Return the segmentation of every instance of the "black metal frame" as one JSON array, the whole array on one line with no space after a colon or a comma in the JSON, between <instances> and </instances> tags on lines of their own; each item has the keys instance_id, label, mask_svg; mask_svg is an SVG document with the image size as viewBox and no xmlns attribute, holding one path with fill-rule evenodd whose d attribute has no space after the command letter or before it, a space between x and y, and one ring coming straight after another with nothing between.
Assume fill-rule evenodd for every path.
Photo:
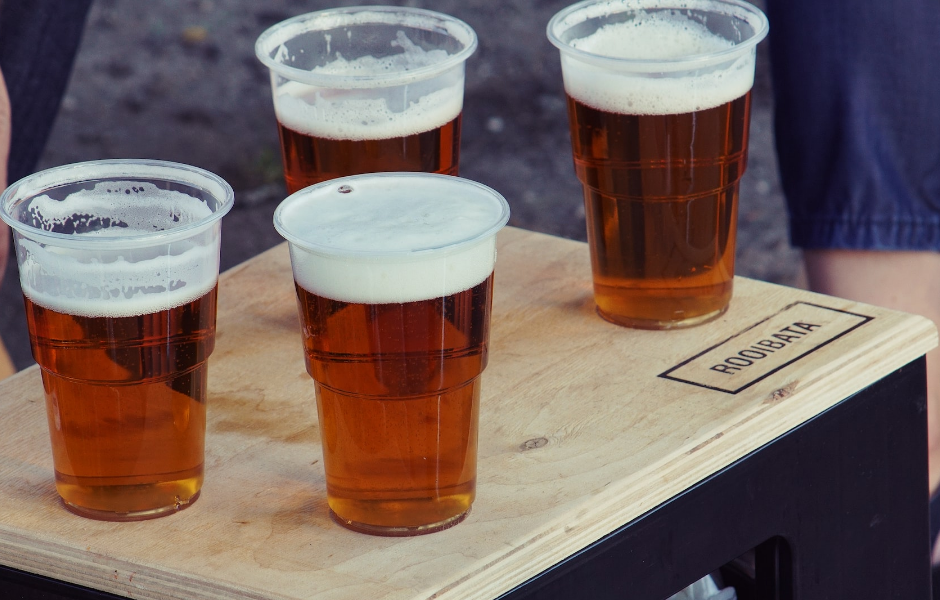
<instances>
[{"instance_id":1,"label":"black metal frame","mask_svg":"<svg viewBox=\"0 0 940 600\"><path fill-rule=\"evenodd\" d=\"M623 599L662 600L749 550L754 549L756 574L754 592L759 600L880 599L926 600L930 599L925 361L920 358L770 443L501 597L500 600L587 598L592 600Z\"/></svg>"},{"instance_id":2,"label":"black metal frame","mask_svg":"<svg viewBox=\"0 0 940 600\"><path fill-rule=\"evenodd\" d=\"M127 600L126 598L37 575L20 571L4 566L0 566L0 599L5 600Z\"/></svg>"},{"instance_id":3,"label":"black metal frame","mask_svg":"<svg viewBox=\"0 0 940 600\"><path fill-rule=\"evenodd\" d=\"M753 549L754 581L737 574L743 584L741 600L750 595L760 600L809 600L855 598L929 600L931 583L929 552L925 361L920 358L770 443L504 595L499 600L568 600L574 598L596 600L661 600ZM1 598L15 600L104 600L118 597L0 566Z\"/></svg>"}]
</instances>

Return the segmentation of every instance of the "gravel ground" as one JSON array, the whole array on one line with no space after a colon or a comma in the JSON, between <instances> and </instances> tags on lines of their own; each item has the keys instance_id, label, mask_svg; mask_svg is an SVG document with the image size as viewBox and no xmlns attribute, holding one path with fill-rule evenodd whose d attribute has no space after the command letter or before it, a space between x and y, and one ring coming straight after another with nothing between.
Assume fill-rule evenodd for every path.
<instances>
[{"instance_id":1,"label":"gravel ground","mask_svg":"<svg viewBox=\"0 0 940 600\"><path fill-rule=\"evenodd\" d=\"M288 17L332 6L359 3L300 0L166 0L159 2L95 0L70 83L40 168L100 158L155 158L193 164L220 174L236 189L236 207L223 221L222 268L229 268L282 241L270 223L274 209L285 193L280 170L280 157L267 71L254 57L254 41L265 28ZM512 207L511 225L579 240L586 239L580 187L572 166L560 66L556 49L546 40L545 27L551 16L571 0L422 0L383 4L407 4L449 13L468 22L478 33L481 46L468 62L461 151L461 175L489 185L505 195ZM787 285L802 285L799 255L786 241L786 220L772 143L772 108L766 42L760 46L752 119L749 167L741 186L737 274ZM0 334L19 368L32 364L14 259L0 290Z\"/></svg>"}]
</instances>

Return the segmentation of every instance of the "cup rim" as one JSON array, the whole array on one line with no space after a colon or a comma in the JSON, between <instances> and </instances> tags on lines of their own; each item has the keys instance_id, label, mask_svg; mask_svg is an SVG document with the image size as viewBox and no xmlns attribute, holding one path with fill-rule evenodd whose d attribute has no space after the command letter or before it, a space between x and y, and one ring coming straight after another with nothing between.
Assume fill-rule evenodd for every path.
<instances>
[{"instance_id":1,"label":"cup rim","mask_svg":"<svg viewBox=\"0 0 940 600\"><path fill-rule=\"evenodd\" d=\"M563 54L587 63L609 68L633 70L639 72L662 72L699 69L729 61L750 50L766 37L769 31L769 22L764 13L757 7L742 0L584 0L559 11L553 16L546 27L546 33L550 42ZM721 8L727 8L729 13L753 24L755 32L751 37L731 47L714 52L665 59L637 59L613 57L593 53L575 48L560 38L562 32L590 18L634 10L660 9ZM583 18L573 22L566 22L581 11L587 12Z\"/></svg>"},{"instance_id":2,"label":"cup rim","mask_svg":"<svg viewBox=\"0 0 940 600\"><path fill-rule=\"evenodd\" d=\"M266 29L256 40L255 51L257 59L272 71L290 80L319 87L337 89L353 89L402 85L431 78L465 62L476 51L478 40L475 31L465 22L455 17L432 10L410 7L364 5L332 8L299 15L280 22ZM285 42L299 34L311 30L310 25L320 22L329 27L339 27L357 15L375 13L375 19L369 22L391 24L399 22L404 25L424 23L453 37L464 44L464 49L435 64L401 72L377 75L347 75L316 73L283 64L270 55Z\"/></svg>"},{"instance_id":3,"label":"cup rim","mask_svg":"<svg viewBox=\"0 0 940 600\"><path fill-rule=\"evenodd\" d=\"M114 249L150 246L173 242L190 237L211 226L231 210L234 203L234 192L230 185L218 175L201 168L177 162L147 159L105 159L67 164L30 174L9 185L0 195L0 219L24 237L63 247L82 249L101 248L106 244ZM26 224L13 217L10 209L47 191L66 184L110 180L108 179L133 181L142 179L171 181L200 188L213 195L219 200L218 208L210 214L197 221L166 230L97 238L92 238L43 230Z\"/></svg>"},{"instance_id":4,"label":"cup rim","mask_svg":"<svg viewBox=\"0 0 940 600\"><path fill-rule=\"evenodd\" d=\"M481 183L460 177L435 173L417 172L381 172L357 174L329 180L303 188L284 199L275 210L273 218L275 230L293 246L299 247L308 252L328 257L343 257L398 261L411 258L421 259L430 254L451 253L488 239L494 235L507 224L510 216L510 207L504 196L492 188ZM323 192L328 189L336 189L346 184L353 185L366 179L424 179L425 181L437 179L445 185L466 186L494 199L500 205L500 212L489 225L467 237L437 246L405 250L365 249L338 248L300 237L287 227L283 219L285 212L309 194Z\"/></svg>"}]
</instances>

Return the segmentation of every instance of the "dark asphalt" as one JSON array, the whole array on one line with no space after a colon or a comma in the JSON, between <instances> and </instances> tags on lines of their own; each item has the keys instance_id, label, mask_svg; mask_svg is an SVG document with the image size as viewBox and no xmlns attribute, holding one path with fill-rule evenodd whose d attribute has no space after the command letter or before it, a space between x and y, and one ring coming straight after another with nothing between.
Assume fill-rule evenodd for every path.
<instances>
[{"instance_id":1,"label":"dark asphalt","mask_svg":"<svg viewBox=\"0 0 940 600\"><path fill-rule=\"evenodd\" d=\"M159 2L95 0L67 93L40 168L100 158L156 158L193 164L220 174L236 188L236 208L223 220L223 270L237 264L282 241L270 223L275 206L285 195L267 70L254 58L253 42L265 28L288 17L328 7L358 3L288 0L166 0ZM547 21L570 0L420 0L397 3L419 6L455 15L477 30L481 46L468 63L461 156L461 175L484 183L506 195L512 209L511 225L575 239L586 239L580 187L572 167L559 59L544 35ZM801 285L799 253L787 245L786 221L772 144L772 107L766 41L760 47L752 120L749 167L741 186L737 274L788 285ZM0 290L0 334L19 368L32 364L15 265L14 259Z\"/></svg>"}]
</instances>

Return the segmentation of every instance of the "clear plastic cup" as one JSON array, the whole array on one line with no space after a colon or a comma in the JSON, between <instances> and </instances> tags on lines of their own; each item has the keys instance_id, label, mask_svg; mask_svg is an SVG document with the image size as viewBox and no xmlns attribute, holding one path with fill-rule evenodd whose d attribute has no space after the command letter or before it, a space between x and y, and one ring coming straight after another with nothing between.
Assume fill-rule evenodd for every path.
<instances>
[{"instance_id":1,"label":"clear plastic cup","mask_svg":"<svg viewBox=\"0 0 940 600\"><path fill-rule=\"evenodd\" d=\"M103 520L139 520L170 514L190 505L198 497L203 481L207 375L207 360L214 347L221 218L232 208L233 191L226 182L211 173L182 164L144 160L106 160L69 165L40 172L12 184L0 197L0 217L12 227L33 355L41 369L54 462L56 488L67 508L80 515Z\"/></svg>"},{"instance_id":2,"label":"clear plastic cup","mask_svg":"<svg viewBox=\"0 0 940 600\"><path fill-rule=\"evenodd\" d=\"M739 183L745 170L756 45L768 34L767 20L755 6L735 0L587 0L556 13L548 26L548 38L560 50L575 169L583 189L596 304L600 316L619 325L655 329L686 327L713 320L725 312L732 297Z\"/></svg>"},{"instance_id":3,"label":"clear plastic cup","mask_svg":"<svg viewBox=\"0 0 940 600\"><path fill-rule=\"evenodd\" d=\"M488 187L461 178L434 174L388 173L341 178L306 188L284 200L274 214L275 227L288 240L300 312L307 369L315 384L329 505L334 519L349 529L377 535L402 536L430 533L455 525L465 518L475 497L478 417L482 373L487 363L497 233L507 222L510 208L503 197Z\"/></svg>"},{"instance_id":4,"label":"clear plastic cup","mask_svg":"<svg viewBox=\"0 0 940 600\"><path fill-rule=\"evenodd\" d=\"M403 7L366 6L331 9L298 16L272 26L259 37L255 46L257 58L270 69L274 105L281 141L284 172L289 193L328 179L362 173L397 171L427 172L457 175L464 86L464 64L477 46L476 34L465 22L434 11Z\"/></svg>"}]
</instances>

